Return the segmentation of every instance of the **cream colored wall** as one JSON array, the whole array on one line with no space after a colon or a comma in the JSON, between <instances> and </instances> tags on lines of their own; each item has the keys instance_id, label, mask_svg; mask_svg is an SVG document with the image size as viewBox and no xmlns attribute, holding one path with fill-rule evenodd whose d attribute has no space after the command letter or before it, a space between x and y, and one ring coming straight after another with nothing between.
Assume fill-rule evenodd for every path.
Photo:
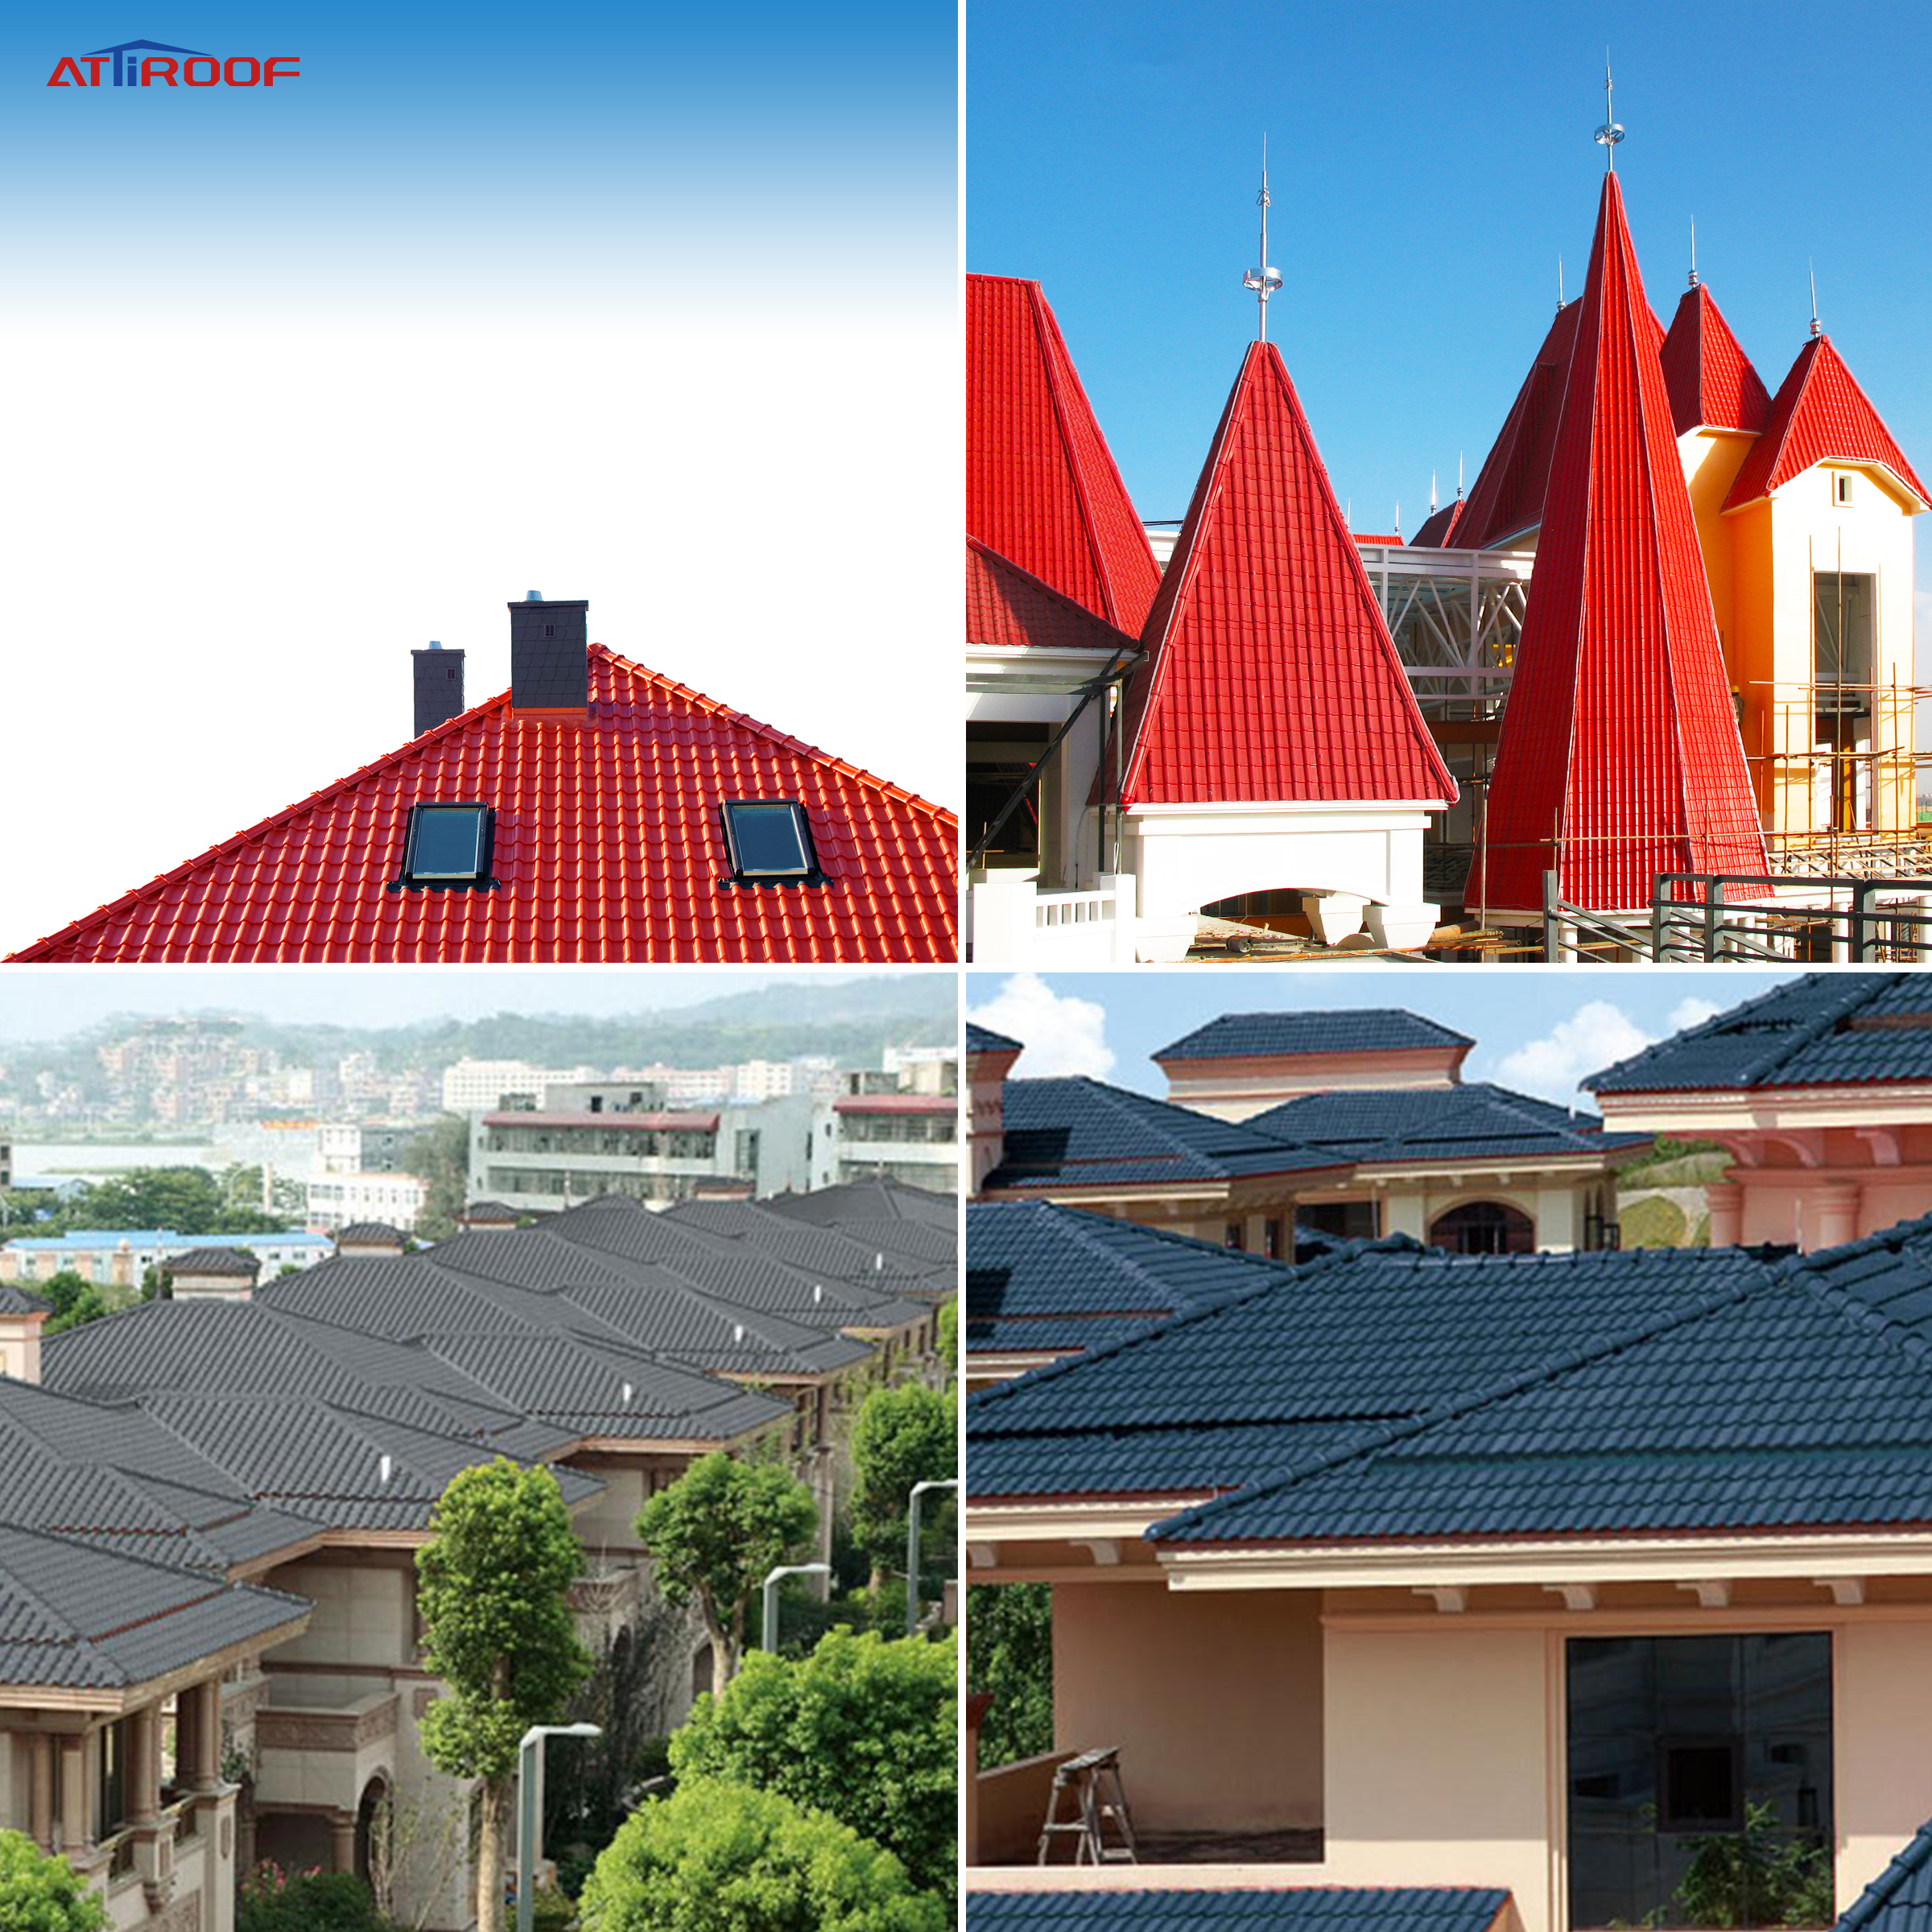
<instances>
[{"instance_id":1,"label":"cream colored wall","mask_svg":"<svg viewBox=\"0 0 1932 1932\"><path fill-rule=\"evenodd\" d=\"M1740 433L1694 429L1678 438L1679 452L1703 560L1728 679L1734 689L1741 684L1733 603L1732 531L1721 516L1722 502L1757 439Z\"/></svg>"},{"instance_id":2,"label":"cream colored wall","mask_svg":"<svg viewBox=\"0 0 1932 1932\"><path fill-rule=\"evenodd\" d=\"M597 1458L593 1472L606 1487L572 1513L572 1530L594 1563L601 1549L607 1547L630 1551L638 1546L635 1524L646 1500L646 1475L642 1467L622 1463L613 1456Z\"/></svg>"},{"instance_id":3,"label":"cream colored wall","mask_svg":"<svg viewBox=\"0 0 1932 1932\"><path fill-rule=\"evenodd\" d=\"M317 1554L277 1568L267 1579L271 1587L305 1597L315 1606L307 1631L269 1653L275 1664L397 1666L413 1664L415 1656L413 1609L413 1572L399 1566L345 1565ZM357 1676L331 1678L304 1672L308 1688L298 1700L310 1703L346 1703L366 1695L373 1685L368 1678ZM299 1701L283 1695L278 1684L273 1702Z\"/></svg>"},{"instance_id":4,"label":"cream colored wall","mask_svg":"<svg viewBox=\"0 0 1932 1932\"><path fill-rule=\"evenodd\" d=\"M1852 1623L1837 1635L1835 1657L1835 1801L1839 1850L1837 1903L1842 1913L1932 1814L1932 1616L1923 1622Z\"/></svg>"},{"instance_id":5,"label":"cream colored wall","mask_svg":"<svg viewBox=\"0 0 1932 1932\"><path fill-rule=\"evenodd\" d=\"M1153 1583L1055 1584L1053 1606L1055 1749L1117 1746L1126 1794L1137 1826L1158 1829L1257 1829L1316 1826L1322 1819L1323 1702L1319 1597L1315 1592L1175 1593Z\"/></svg>"},{"instance_id":6,"label":"cream colored wall","mask_svg":"<svg viewBox=\"0 0 1932 1932\"><path fill-rule=\"evenodd\" d=\"M1442 1626L1376 1632L1330 1629L1326 1645L1327 1795L1325 1881L1335 1884L1501 1885L1512 1891L1526 1932L1554 1932L1553 1837L1558 1809L1551 1788L1554 1637L1541 1629L1469 1630L1444 1616Z\"/></svg>"},{"instance_id":7,"label":"cream colored wall","mask_svg":"<svg viewBox=\"0 0 1932 1932\"><path fill-rule=\"evenodd\" d=\"M1387 1185L1381 1192L1383 1232L1406 1234L1426 1243L1429 1228L1440 1216L1459 1206L1479 1201L1502 1203L1528 1216L1534 1224L1536 1247L1549 1252L1569 1252L1581 1245L1584 1199L1589 1189L1601 1183L1601 1176L1592 1175L1585 1179L1541 1187L1488 1185L1480 1181L1459 1184L1397 1183Z\"/></svg>"}]
</instances>

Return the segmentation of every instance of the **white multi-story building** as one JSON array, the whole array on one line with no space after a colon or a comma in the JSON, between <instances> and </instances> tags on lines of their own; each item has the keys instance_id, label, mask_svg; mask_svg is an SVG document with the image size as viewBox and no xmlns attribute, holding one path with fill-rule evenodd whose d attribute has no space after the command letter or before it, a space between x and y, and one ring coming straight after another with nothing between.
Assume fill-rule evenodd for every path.
<instances>
[{"instance_id":1,"label":"white multi-story building","mask_svg":"<svg viewBox=\"0 0 1932 1932\"><path fill-rule=\"evenodd\" d=\"M885 1049L881 1070L855 1071L842 1075L842 1091L817 1100L814 1113L812 1186L819 1189L857 1180L886 1179L946 1194L957 1191L960 1165L959 1056L956 1046Z\"/></svg>"},{"instance_id":2,"label":"white multi-story building","mask_svg":"<svg viewBox=\"0 0 1932 1932\"><path fill-rule=\"evenodd\" d=\"M444 1071L441 1084L441 1105L447 1113L466 1114L512 1105L535 1106L547 1085L597 1079L597 1069L584 1067L565 1070L547 1070L523 1061L466 1059L452 1063Z\"/></svg>"},{"instance_id":3,"label":"white multi-story building","mask_svg":"<svg viewBox=\"0 0 1932 1932\"><path fill-rule=\"evenodd\" d=\"M45 1281L64 1271L73 1271L97 1286L138 1292L145 1270L196 1249L246 1249L260 1261L262 1279L272 1278L285 1268L305 1269L332 1256L334 1244L324 1235L310 1232L190 1236L168 1230L78 1230L60 1236L19 1236L0 1246L0 1282L27 1284Z\"/></svg>"},{"instance_id":4,"label":"white multi-story building","mask_svg":"<svg viewBox=\"0 0 1932 1932\"><path fill-rule=\"evenodd\" d=\"M330 1172L312 1178L308 1184L308 1218L313 1227L331 1232L358 1222L381 1222L407 1233L412 1231L427 1203L427 1183L416 1176L400 1172Z\"/></svg>"}]
</instances>

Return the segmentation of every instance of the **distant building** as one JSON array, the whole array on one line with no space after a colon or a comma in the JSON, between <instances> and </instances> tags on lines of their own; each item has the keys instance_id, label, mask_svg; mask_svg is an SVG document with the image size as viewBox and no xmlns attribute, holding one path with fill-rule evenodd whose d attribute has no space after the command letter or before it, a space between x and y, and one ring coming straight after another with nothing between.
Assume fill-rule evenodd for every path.
<instances>
[{"instance_id":1,"label":"distant building","mask_svg":"<svg viewBox=\"0 0 1932 1932\"><path fill-rule=\"evenodd\" d=\"M221 1248L246 1249L259 1261L264 1277L272 1277L287 1266L302 1270L331 1257L334 1245L323 1235L309 1232L269 1232L192 1236L167 1230L78 1230L63 1236L22 1236L0 1247L0 1282L31 1283L68 1270L77 1273L95 1286L138 1291L145 1270L197 1249Z\"/></svg>"},{"instance_id":2,"label":"distant building","mask_svg":"<svg viewBox=\"0 0 1932 1932\"><path fill-rule=\"evenodd\" d=\"M423 1130L419 1126L344 1123L324 1125L319 1130L319 1156L323 1173L334 1174L356 1173L391 1174L398 1170L402 1150Z\"/></svg>"},{"instance_id":3,"label":"distant building","mask_svg":"<svg viewBox=\"0 0 1932 1932\"><path fill-rule=\"evenodd\" d=\"M817 1104L813 1133L812 1186L818 1189L864 1180L888 1180L943 1193L957 1192L960 1170L959 1057L956 1046L887 1050L881 1069L845 1074L843 1092Z\"/></svg>"},{"instance_id":4,"label":"distant building","mask_svg":"<svg viewBox=\"0 0 1932 1932\"><path fill-rule=\"evenodd\" d=\"M308 1218L313 1227L330 1233L355 1223L378 1221L407 1231L413 1229L427 1203L427 1183L413 1175L390 1171L353 1171L328 1174L311 1179L308 1187Z\"/></svg>"},{"instance_id":5,"label":"distant building","mask_svg":"<svg viewBox=\"0 0 1932 1932\"><path fill-rule=\"evenodd\" d=\"M522 1060L465 1059L455 1062L444 1071L441 1084L441 1102L444 1112L462 1114L519 1104L535 1107L548 1084L597 1078L596 1070L584 1066L567 1070L547 1070Z\"/></svg>"}]
</instances>

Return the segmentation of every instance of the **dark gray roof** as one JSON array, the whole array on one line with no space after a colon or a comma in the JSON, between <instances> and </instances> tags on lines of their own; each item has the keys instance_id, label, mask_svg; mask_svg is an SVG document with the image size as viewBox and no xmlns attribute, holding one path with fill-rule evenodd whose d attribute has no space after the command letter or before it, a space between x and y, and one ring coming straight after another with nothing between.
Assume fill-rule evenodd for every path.
<instances>
[{"instance_id":1,"label":"dark gray roof","mask_svg":"<svg viewBox=\"0 0 1932 1932\"><path fill-rule=\"evenodd\" d=\"M1473 1039L1435 1022L1401 1009L1357 1009L1331 1011L1268 1012L1223 1014L1152 1055L1154 1061L1257 1056L1283 1056L1474 1046Z\"/></svg>"},{"instance_id":2,"label":"dark gray roof","mask_svg":"<svg viewBox=\"0 0 1932 1932\"><path fill-rule=\"evenodd\" d=\"M338 1245L352 1242L382 1242L402 1245L407 1238L400 1230L390 1225L371 1221L362 1221L348 1224L339 1230L335 1237Z\"/></svg>"},{"instance_id":3,"label":"dark gray roof","mask_svg":"<svg viewBox=\"0 0 1932 1932\"><path fill-rule=\"evenodd\" d=\"M967 1897L966 1932L1484 1932L1509 1903L1509 1893L1494 1888L1248 1887L1234 1889L1189 1889L972 1892Z\"/></svg>"},{"instance_id":4,"label":"dark gray roof","mask_svg":"<svg viewBox=\"0 0 1932 1932\"><path fill-rule=\"evenodd\" d=\"M1253 1132L1282 1136L1296 1146L1319 1145L1361 1165L1403 1161L1563 1157L1651 1146L1649 1133L1604 1133L1600 1119L1493 1085L1476 1084L1429 1088L1331 1090L1301 1096L1252 1117L1245 1124Z\"/></svg>"},{"instance_id":5,"label":"dark gray roof","mask_svg":"<svg viewBox=\"0 0 1932 1932\"><path fill-rule=\"evenodd\" d=\"M866 1225L898 1220L951 1232L956 1232L956 1198L954 1194L914 1187L890 1179L868 1179L802 1193L786 1193L767 1197L761 1204L770 1211L822 1226L845 1228L852 1224Z\"/></svg>"},{"instance_id":6,"label":"dark gray roof","mask_svg":"<svg viewBox=\"0 0 1932 1932\"><path fill-rule=\"evenodd\" d=\"M956 1228L940 1231L913 1221L887 1222L883 1232L892 1244L863 1242L848 1226L829 1226L775 1214L764 1203L692 1200L668 1209L664 1219L781 1260L814 1275L837 1279L869 1292L951 1291L956 1284ZM914 1259L908 1242L916 1242L926 1250L923 1258Z\"/></svg>"},{"instance_id":7,"label":"dark gray roof","mask_svg":"<svg viewBox=\"0 0 1932 1932\"><path fill-rule=\"evenodd\" d=\"M114 1690L138 1685L237 1643L270 1637L306 1619L310 1606L300 1599L250 1586L237 1586L19 1527L0 1524L0 1683Z\"/></svg>"},{"instance_id":8,"label":"dark gray roof","mask_svg":"<svg viewBox=\"0 0 1932 1932\"><path fill-rule=\"evenodd\" d=\"M471 1203L464 1208L460 1219L469 1220L490 1220L513 1225L521 1218L518 1211L502 1202L486 1200Z\"/></svg>"},{"instance_id":9,"label":"dark gray roof","mask_svg":"<svg viewBox=\"0 0 1932 1932\"><path fill-rule=\"evenodd\" d=\"M985 1182L986 1191L1063 1190L1085 1186L1159 1185L1346 1167L1348 1160L1323 1149L1294 1147L1280 1138L1084 1076L1008 1082L1005 1089L1003 1161Z\"/></svg>"},{"instance_id":10,"label":"dark gray roof","mask_svg":"<svg viewBox=\"0 0 1932 1932\"><path fill-rule=\"evenodd\" d=\"M1610 1067L1582 1083L1598 1094L1707 1089L1727 1090L1932 1080L1932 980L1920 973L1819 973L1803 975Z\"/></svg>"},{"instance_id":11,"label":"dark gray roof","mask_svg":"<svg viewBox=\"0 0 1932 1932\"><path fill-rule=\"evenodd\" d=\"M968 1054L984 1052L1022 1051L1022 1044L993 1030L969 1020L965 1024L966 1049Z\"/></svg>"},{"instance_id":12,"label":"dark gray roof","mask_svg":"<svg viewBox=\"0 0 1932 1932\"><path fill-rule=\"evenodd\" d=\"M196 1274L251 1279L258 1274L260 1265L258 1257L243 1248L201 1247L170 1257L163 1263L167 1274Z\"/></svg>"},{"instance_id":13,"label":"dark gray roof","mask_svg":"<svg viewBox=\"0 0 1932 1932\"><path fill-rule=\"evenodd\" d=\"M43 1298L24 1290L10 1283L0 1282L0 1315L10 1315L52 1312L52 1305Z\"/></svg>"}]
</instances>

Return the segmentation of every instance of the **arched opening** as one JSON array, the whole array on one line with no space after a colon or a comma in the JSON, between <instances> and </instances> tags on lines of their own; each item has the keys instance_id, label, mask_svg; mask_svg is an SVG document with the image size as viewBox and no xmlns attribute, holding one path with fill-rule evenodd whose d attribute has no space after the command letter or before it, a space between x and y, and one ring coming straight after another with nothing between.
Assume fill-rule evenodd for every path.
<instances>
[{"instance_id":1,"label":"arched opening","mask_svg":"<svg viewBox=\"0 0 1932 1932\"><path fill-rule=\"evenodd\" d=\"M1430 1225L1429 1244L1455 1253L1472 1255L1528 1253L1534 1251L1534 1227L1530 1217L1517 1209L1501 1202L1478 1201L1463 1204L1441 1215Z\"/></svg>"},{"instance_id":2,"label":"arched opening","mask_svg":"<svg viewBox=\"0 0 1932 1932\"><path fill-rule=\"evenodd\" d=\"M358 1807L354 1834L354 1867L356 1876L369 1886L380 1909L386 1914L389 1885L390 1814L389 1784L379 1773L370 1779L361 1796Z\"/></svg>"}]
</instances>

